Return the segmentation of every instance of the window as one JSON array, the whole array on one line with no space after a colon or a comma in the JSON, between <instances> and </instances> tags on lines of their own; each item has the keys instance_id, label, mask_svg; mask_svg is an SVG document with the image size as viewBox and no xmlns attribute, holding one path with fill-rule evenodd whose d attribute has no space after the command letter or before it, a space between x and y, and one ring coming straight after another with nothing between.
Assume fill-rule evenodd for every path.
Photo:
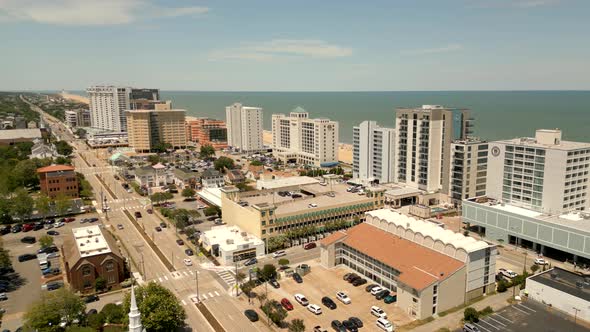
<instances>
[{"instance_id":1,"label":"window","mask_svg":"<svg viewBox=\"0 0 590 332\"><path fill-rule=\"evenodd\" d=\"M114 270L115 269L115 265L112 261L109 261L105 264L105 268L107 272L110 272Z\"/></svg>"},{"instance_id":2,"label":"window","mask_svg":"<svg viewBox=\"0 0 590 332\"><path fill-rule=\"evenodd\" d=\"M91 275L92 271L92 269L90 265L85 265L82 269L82 274L83 276L87 276Z\"/></svg>"}]
</instances>

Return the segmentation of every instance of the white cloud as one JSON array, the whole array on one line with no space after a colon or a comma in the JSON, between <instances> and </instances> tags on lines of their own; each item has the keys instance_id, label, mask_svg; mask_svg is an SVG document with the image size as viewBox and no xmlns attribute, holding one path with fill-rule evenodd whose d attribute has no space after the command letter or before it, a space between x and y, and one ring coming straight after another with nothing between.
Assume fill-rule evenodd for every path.
<instances>
[{"instance_id":1,"label":"white cloud","mask_svg":"<svg viewBox=\"0 0 590 332\"><path fill-rule=\"evenodd\" d=\"M30 21L43 24L62 25L113 25L126 24L141 20L143 18L190 16L202 14L209 10L205 7L191 7L169 8L159 7L150 3L146 0L28 0L0 0L0 21Z\"/></svg>"},{"instance_id":2,"label":"white cloud","mask_svg":"<svg viewBox=\"0 0 590 332\"><path fill-rule=\"evenodd\" d=\"M346 57L352 55L352 49L333 44L321 40L301 39L303 40L281 39L276 39L258 43L246 43L239 47L230 49L215 51L210 54L210 59L214 60L227 59L258 60L258 61L274 59L280 57L298 57L329 58Z\"/></svg>"},{"instance_id":3,"label":"white cloud","mask_svg":"<svg viewBox=\"0 0 590 332\"><path fill-rule=\"evenodd\" d=\"M463 46L459 44L449 44L443 47L433 48L422 49L408 50L403 51L400 53L407 55L420 55L431 54L446 53L451 52L458 51L463 49Z\"/></svg>"}]
</instances>

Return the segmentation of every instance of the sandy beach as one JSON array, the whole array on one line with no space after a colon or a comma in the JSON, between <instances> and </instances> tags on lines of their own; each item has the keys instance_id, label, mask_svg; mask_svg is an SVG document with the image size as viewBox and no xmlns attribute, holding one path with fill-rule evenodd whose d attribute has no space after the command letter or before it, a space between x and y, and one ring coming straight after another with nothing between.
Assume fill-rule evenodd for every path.
<instances>
[{"instance_id":1,"label":"sandy beach","mask_svg":"<svg viewBox=\"0 0 590 332\"><path fill-rule=\"evenodd\" d=\"M60 94L62 98L67 99L73 100L82 103L89 104L89 99L86 97L78 95L66 93L67 92L65 92L60 93Z\"/></svg>"},{"instance_id":2,"label":"sandy beach","mask_svg":"<svg viewBox=\"0 0 590 332\"><path fill-rule=\"evenodd\" d=\"M349 144L340 143L339 146L338 153L338 157L339 161L344 162L342 163L352 164L353 154L353 145ZM263 143L266 145L272 145L272 132L270 131L265 130L263 133Z\"/></svg>"}]
</instances>

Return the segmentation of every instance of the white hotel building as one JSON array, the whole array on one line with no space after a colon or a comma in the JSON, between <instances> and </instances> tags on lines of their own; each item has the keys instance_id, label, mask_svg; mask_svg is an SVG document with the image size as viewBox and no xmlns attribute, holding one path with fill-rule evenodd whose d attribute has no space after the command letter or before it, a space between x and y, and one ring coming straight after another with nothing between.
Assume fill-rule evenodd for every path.
<instances>
[{"instance_id":1,"label":"white hotel building","mask_svg":"<svg viewBox=\"0 0 590 332\"><path fill-rule=\"evenodd\" d=\"M91 117L91 127L117 132L123 132L127 130L126 125L126 121L125 110L130 109L130 94L132 89L129 87L103 86L93 86L86 90L89 98Z\"/></svg>"},{"instance_id":2,"label":"white hotel building","mask_svg":"<svg viewBox=\"0 0 590 332\"><path fill-rule=\"evenodd\" d=\"M238 102L226 107L227 142L229 146L243 152L255 152L264 150L263 141L263 112L262 108L244 106Z\"/></svg>"},{"instance_id":3,"label":"white hotel building","mask_svg":"<svg viewBox=\"0 0 590 332\"><path fill-rule=\"evenodd\" d=\"M298 106L288 116L284 114L272 114L273 155L278 159L284 162L294 162L300 164L313 165L319 167L328 167L333 166L338 163L338 143L339 127L338 122L323 118L310 119L308 112Z\"/></svg>"},{"instance_id":4,"label":"white hotel building","mask_svg":"<svg viewBox=\"0 0 590 332\"><path fill-rule=\"evenodd\" d=\"M391 128L385 128L378 126L377 122L373 121L363 121L360 125L353 128L353 178L361 181L359 182L373 182L386 183L395 182L394 173L395 175L395 129Z\"/></svg>"}]
</instances>

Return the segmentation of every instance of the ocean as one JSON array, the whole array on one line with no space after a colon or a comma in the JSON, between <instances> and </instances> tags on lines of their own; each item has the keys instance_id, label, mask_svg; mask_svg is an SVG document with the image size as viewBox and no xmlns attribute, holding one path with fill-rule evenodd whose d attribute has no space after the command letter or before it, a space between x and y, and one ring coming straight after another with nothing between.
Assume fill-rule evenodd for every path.
<instances>
[{"instance_id":1,"label":"ocean","mask_svg":"<svg viewBox=\"0 0 590 332\"><path fill-rule=\"evenodd\" d=\"M298 105L310 112L310 117L326 117L340 122L340 141L344 143L352 143L352 127L365 120L374 120L384 127L394 127L394 110L398 107L417 107L424 104L432 104L471 109L475 120L475 135L488 140L506 139L524 136L533 136L536 128L562 128L563 139L590 142L590 91L451 91L429 92L209 92L161 91L161 99L170 99L174 108L182 108L187 110L187 115L225 119L225 107L235 102L240 102L244 105L262 107L264 111L264 128L270 130L271 124L270 119L272 113L288 113Z\"/></svg>"}]
</instances>

